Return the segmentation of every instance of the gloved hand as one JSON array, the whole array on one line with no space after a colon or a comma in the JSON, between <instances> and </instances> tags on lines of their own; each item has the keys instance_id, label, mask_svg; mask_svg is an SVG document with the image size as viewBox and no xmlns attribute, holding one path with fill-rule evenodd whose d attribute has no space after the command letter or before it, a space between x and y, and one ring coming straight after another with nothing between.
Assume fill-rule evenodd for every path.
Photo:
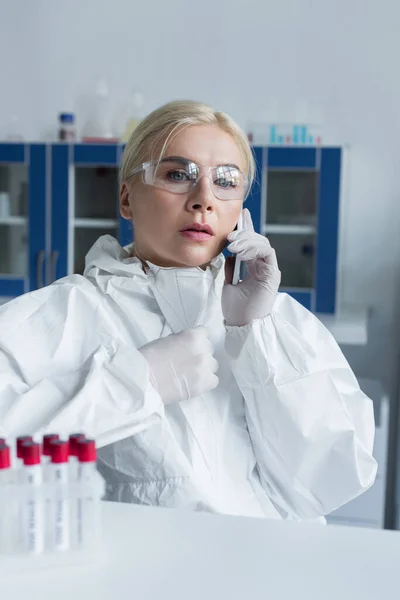
<instances>
[{"instance_id":1,"label":"gloved hand","mask_svg":"<svg viewBox=\"0 0 400 600\"><path fill-rule=\"evenodd\" d=\"M227 248L230 252L237 255L239 259L248 263L248 276L236 286L232 286L233 267L234 259L227 259L225 284L222 293L222 310L227 325L242 326L249 324L253 319L262 319L271 313L278 291L281 279L281 274L278 267L276 255L267 238L254 232L254 229L250 213L247 209L243 209L243 230L233 232L227 237L230 242Z\"/></svg>"},{"instance_id":2,"label":"gloved hand","mask_svg":"<svg viewBox=\"0 0 400 600\"><path fill-rule=\"evenodd\" d=\"M208 338L206 328L198 327L156 340L138 349L148 362L150 369L151 382L160 395L164 403L168 404L192 398L217 387L219 382L218 378L215 374L218 369L218 363L212 355L213 348Z\"/></svg>"}]
</instances>

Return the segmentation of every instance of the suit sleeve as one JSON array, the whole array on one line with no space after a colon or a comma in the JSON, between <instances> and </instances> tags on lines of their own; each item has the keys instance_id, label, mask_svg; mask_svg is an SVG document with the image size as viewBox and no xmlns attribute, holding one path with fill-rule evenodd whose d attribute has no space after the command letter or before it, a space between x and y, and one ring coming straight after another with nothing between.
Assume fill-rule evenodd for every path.
<instances>
[{"instance_id":1,"label":"suit sleeve","mask_svg":"<svg viewBox=\"0 0 400 600\"><path fill-rule=\"evenodd\" d=\"M102 307L97 292L91 284L82 278L77 278L77 283L62 282L21 297L0 308L0 435L10 438L25 434L40 434L51 431L68 434L76 430L95 437L100 447L142 431L164 417L164 406L160 397L149 382L148 364L137 349L123 341L116 325Z\"/></svg>"},{"instance_id":2,"label":"suit sleeve","mask_svg":"<svg viewBox=\"0 0 400 600\"><path fill-rule=\"evenodd\" d=\"M247 423L255 452L261 481L266 492L283 517L307 519L324 516L361 494L373 484L376 474L377 466L372 454L374 435L374 418L372 401L363 394L352 371L334 339L316 317L287 295L280 293L272 314L262 320L256 320L245 327L227 327L226 345L232 361L233 372L244 397Z\"/></svg>"}]
</instances>

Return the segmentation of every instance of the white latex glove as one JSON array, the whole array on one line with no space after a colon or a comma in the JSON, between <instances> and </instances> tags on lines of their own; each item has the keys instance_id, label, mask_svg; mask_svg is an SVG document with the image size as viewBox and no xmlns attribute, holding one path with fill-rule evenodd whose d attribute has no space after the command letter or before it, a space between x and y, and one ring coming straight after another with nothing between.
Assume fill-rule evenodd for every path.
<instances>
[{"instance_id":1,"label":"white latex glove","mask_svg":"<svg viewBox=\"0 0 400 600\"><path fill-rule=\"evenodd\" d=\"M150 368L151 382L160 395L165 404L176 402L189 399L211 390L218 386L219 380L215 374L218 369L218 363L212 355L213 349L212 345L208 338L206 328L198 327L159 339L141 347L139 351L146 359Z\"/></svg>"},{"instance_id":2,"label":"white latex glove","mask_svg":"<svg viewBox=\"0 0 400 600\"><path fill-rule=\"evenodd\" d=\"M222 295L222 310L227 325L240 326L245 326L255 319L262 319L271 313L281 281L281 274L278 267L276 255L267 238L259 234L255 233L250 213L247 209L243 209L243 230L232 232L228 237L230 243L226 249L236 255L239 259L248 263L248 276L236 286L232 286L233 264L232 259L228 259L226 265L226 277Z\"/></svg>"}]
</instances>

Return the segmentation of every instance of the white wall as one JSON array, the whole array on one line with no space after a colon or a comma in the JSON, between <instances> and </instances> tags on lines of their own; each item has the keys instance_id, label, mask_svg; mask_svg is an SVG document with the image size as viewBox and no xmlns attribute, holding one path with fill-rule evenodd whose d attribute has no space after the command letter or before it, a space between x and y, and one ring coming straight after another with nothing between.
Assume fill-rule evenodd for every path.
<instances>
[{"instance_id":1,"label":"white wall","mask_svg":"<svg viewBox=\"0 0 400 600\"><path fill-rule=\"evenodd\" d=\"M201 99L231 113L242 125L269 106L271 100L278 99L282 116L292 115L298 101L311 101L323 114L328 141L350 144L351 168L345 213L342 261L342 300L348 302L367 301L372 307L369 348L345 350L358 374L381 379L390 392L394 390L399 364L399 271L400 191L399 187L400 81L398 66L400 54L400 4L395 0L285 0L203 0L199 2L184 0L139 2L130 0L99 1L95 0L0 0L0 135L5 132L9 115L17 113L28 138L41 137L53 128L60 110L74 108L82 115L82 95L88 92L99 77L106 77L111 88L115 114L135 87L146 93L148 110L169 99L187 97Z\"/></svg>"}]
</instances>

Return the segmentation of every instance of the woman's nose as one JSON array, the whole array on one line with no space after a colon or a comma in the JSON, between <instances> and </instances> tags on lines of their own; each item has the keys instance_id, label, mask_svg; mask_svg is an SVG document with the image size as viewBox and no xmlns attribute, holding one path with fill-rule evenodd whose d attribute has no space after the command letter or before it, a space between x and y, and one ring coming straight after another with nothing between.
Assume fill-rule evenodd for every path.
<instances>
[{"instance_id":1,"label":"woman's nose","mask_svg":"<svg viewBox=\"0 0 400 600\"><path fill-rule=\"evenodd\" d=\"M213 193L212 188L212 182L207 176L203 176L197 181L190 194L188 199L188 203L189 209L194 210L200 210L209 212L213 212L215 207L216 199Z\"/></svg>"}]
</instances>

